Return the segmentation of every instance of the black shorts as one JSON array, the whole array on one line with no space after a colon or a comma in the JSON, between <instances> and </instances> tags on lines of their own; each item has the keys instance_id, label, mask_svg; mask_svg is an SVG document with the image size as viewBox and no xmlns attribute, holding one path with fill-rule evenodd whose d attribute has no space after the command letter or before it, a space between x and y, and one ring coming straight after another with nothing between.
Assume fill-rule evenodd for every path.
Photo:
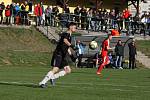
<instances>
[{"instance_id":1,"label":"black shorts","mask_svg":"<svg viewBox=\"0 0 150 100\"><path fill-rule=\"evenodd\" d=\"M51 62L51 66L56 67L58 67L60 69L65 68L63 67L68 66L68 62L65 56L64 56L57 54L53 54Z\"/></svg>"}]
</instances>

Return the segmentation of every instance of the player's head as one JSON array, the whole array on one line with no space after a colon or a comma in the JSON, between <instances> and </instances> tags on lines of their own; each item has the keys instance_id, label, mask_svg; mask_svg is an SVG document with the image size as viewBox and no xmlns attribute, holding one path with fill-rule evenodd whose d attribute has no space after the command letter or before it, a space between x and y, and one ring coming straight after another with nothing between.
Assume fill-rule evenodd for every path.
<instances>
[{"instance_id":1,"label":"player's head","mask_svg":"<svg viewBox=\"0 0 150 100\"><path fill-rule=\"evenodd\" d=\"M75 32L77 27L76 28L76 23L72 22L68 24L67 27L69 31L74 32Z\"/></svg>"},{"instance_id":2,"label":"player's head","mask_svg":"<svg viewBox=\"0 0 150 100\"><path fill-rule=\"evenodd\" d=\"M108 34L108 39L111 40L112 38L112 34Z\"/></svg>"}]
</instances>

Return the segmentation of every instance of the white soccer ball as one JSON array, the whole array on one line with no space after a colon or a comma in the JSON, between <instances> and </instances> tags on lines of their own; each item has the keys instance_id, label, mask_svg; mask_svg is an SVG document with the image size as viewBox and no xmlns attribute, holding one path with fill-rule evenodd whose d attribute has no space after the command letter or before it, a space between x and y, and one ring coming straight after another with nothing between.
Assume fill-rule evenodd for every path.
<instances>
[{"instance_id":1,"label":"white soccer ball","mask_svg":"<svg viewBox=\"0 0 150 100\"><path fill-rule=\"evenodd\" d=\"M98 43L95 41L91 41L89 45L89 48L93 50L97 48L98 47Z\"/></svg>"}]
</instances>

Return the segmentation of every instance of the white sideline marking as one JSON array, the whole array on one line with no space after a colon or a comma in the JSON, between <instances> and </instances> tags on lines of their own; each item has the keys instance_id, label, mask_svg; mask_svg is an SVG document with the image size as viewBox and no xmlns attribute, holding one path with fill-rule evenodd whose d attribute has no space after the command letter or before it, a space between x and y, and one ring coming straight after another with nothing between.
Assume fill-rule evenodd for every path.
<instances>
[{"instance_id":1,"label":"white sideline marking","mask_svg":"<svg viewBox=\"0 0 150 100\"><path fill-rule=\"evenodd\" d=\"M69 83L63 82L57 82L57 84L64 84L68 85L66 84L71 85L84 85L97 86L110 86L123 87L136 87L134 88L143 87L150 87L150 86L138 85L140 86L136 85L131 85L133 86L129 85L121 85L107 84L99 84L85 83L75 83L67 82ZM25 82L15 82L14 80L14 82L0 81L0 83L5 84L5 83L8 84L12 84L25 85L39 85L37 84L33 83L29 82L31 83L27 82L29 83Z\"/></svg>"},{"instance_id":2,"label":"white sideline marking","mask_svg":"<svg viewBox=\"0 0 150 100\"><path fill-rule=\"evenodd\" d=\"M62 87L70 87L82 89L86 89L93 88L92 86L97 86L95 85L100 86L113 86L120 87L118 86L127 87L137 87L135 88L142 87L150 87L150 86L141 86L143 85L139 86L134 86L136 85L132 86L124 85L120 85L106 84L98 84L84 83L72 83L68 82L70 83L60 82L56 82L59 84L55 86ZM0 84L8 84L23 85L31 85L38 86L38 84L30 82L31 83L27 82L29 83L25 82L14 82L0 81ZM116 91L132 92L136 92L136 90L131 90L127 89L129 90L117 88L115 89L110 89ZM89 86L82 86L82 88L77 86L72 86L75 85L91 85ZM148 90L144 91L141 92L150 92L150 91L146 91ZM70 86L66 85L68 84L72 85Z\"/></svg>"},{"instance_id":3,"label":"white sideline marking","mask_svg":"<svg viewBox=\"0 0 150 100\"><path fill-rule=\"evenodd\" d=\"M0 81L0 84L10 84L23 85L39 85L37 84L33 83L29 82L31 83L21 82L10 82L4 81Z\"/></svg>"}]
</instances>

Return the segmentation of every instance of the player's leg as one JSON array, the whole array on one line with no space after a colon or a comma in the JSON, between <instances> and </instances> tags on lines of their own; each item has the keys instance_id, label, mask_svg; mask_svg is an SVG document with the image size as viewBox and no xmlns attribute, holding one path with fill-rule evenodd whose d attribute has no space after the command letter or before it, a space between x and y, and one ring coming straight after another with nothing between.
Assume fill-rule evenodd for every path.
<instances>
[{"instance_id":1,"label":"player's leg","mask_svg":"<svg viewBox=\"0 0 150 100\"><path fill-rule=\"evenodd\" d=\"M64 76L69 73L71 72L71 67L70 69L69 63L67 57L63 58L62 60L60 69L64 69L63 70L55 74L54 75L52 79L56 79L60 77Z\"/></svg>"},{"instance_id":2,"label":"player's leg","mask_svg":"<svg viewBox=\"0 0 150 100\"><path fill-rule=\"evenodd\" d=\"M52 77L53 79L53 75L59 71L59 68L57 67L53 67L53 69L47 73L45 77L43 79L39 84L40 85L45 85Z\"/></svg>"},{"instance_id":3,"label":"player's leg","mask_svg":"<svg viewBox=\"0 0 150 100\"><path fill-rule=\"evenodd\" d=\"M107 56L103 56L105 57L102 57L102 64L98 67L97 74L101 74L101 72L104 66L108 63L109 63L107 60Z\"/></svg>"},{"instance_id":4,"label":"player's leg","mask_svg":"<svg viewBox=\"0 0 150 100\"><path fill-rule=\"evenodd\" d=\"M105 61L105 65L111 64L110 63L110 61L108 56L107 55Z\"/></svg>"},{"instance_id":5,"label":"player's leg","mask_svg":"<svg viewBox=\"0 0 150 100\"><path fill-rule=\"evenodd\" d=\"M52 80L53 75L58 72L61 66L62 60L62 56L60 55L56 55L54 54L51 61L51 66L54 66L52 70L48 72L44 78L39 84L42 88L42 85L45 85L51 78Z\"/></svg>"},{"instance_id":6,"label":"player's leg","mask_svg":"<svg viewBox=\"0 0 150 100\"><path fill-rule=\"evenodd\" d=\"M117 56L116 59L115 64L116 68L118 68L118 64L119 56Z\"/></svg>"},{"instance_id":7,"label":"player's leg","mask_svg":"<svg viewBox=\"0 0 150 100\"><path fill-rule=\"evenodd\" d=\"M56 79L60 77L65 76L67 74L71 73L71 69L70 66L65 66L63 70L55 74L54 74L52 79Z\"/></svg>"},{"instance_id":8,"label":"player's leg","mask_svg":"<svg viewBox=\"0 0 150 100\"><path fill-rule=\"evenodd\" d=\"M62 57L62 59L61 63L59 67L60 69L64 69L63 70L59 72L54 74L50 81L51 83L51 85L55 85L55 79L59 78L60 77L64 76L69 73L71 72L71 68L69 67L69 63L67 57ZM64 66L65 66L65 67L64 68Z\"/></svg>"},{"instance_id":9,"label":"player's leg","mask_svg":"<svg viewBox=\"0 0 150 100\"><path fill-rule=\"evenodd\" d=\"M59 78L60 77L65 76L67 74L71 73L71 68L69 66L65 66L63 70L53 75L53 76L50 80L52 86L56 85L55 84L55 79Z\"/></svg>"}]
</instances>

